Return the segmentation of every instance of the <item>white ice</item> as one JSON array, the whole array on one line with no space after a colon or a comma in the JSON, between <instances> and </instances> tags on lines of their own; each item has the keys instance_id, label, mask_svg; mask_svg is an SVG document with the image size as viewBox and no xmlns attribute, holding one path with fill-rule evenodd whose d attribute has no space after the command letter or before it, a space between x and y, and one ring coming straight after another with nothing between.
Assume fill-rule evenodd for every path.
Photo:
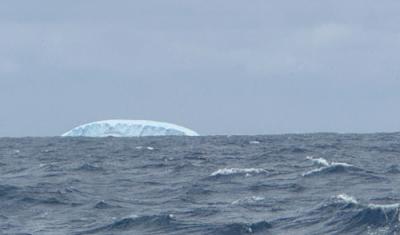
<instances>
[{"instance_id":1,"label":"white ice","mask_svg":"<svg viewBox=\"0 0 400 235\"><path fill-rule=\"evenodd\" d=\"M168 136L172 135L185 136L198 136L198 134L192 130L184 127L168 123L145 120L107 120L103 121L94 122L78 126L67 132L61 136L73 136L96 137L105 137L109 136L118 137L129 137L152 136Z\"/></svg>"}]
</instances>

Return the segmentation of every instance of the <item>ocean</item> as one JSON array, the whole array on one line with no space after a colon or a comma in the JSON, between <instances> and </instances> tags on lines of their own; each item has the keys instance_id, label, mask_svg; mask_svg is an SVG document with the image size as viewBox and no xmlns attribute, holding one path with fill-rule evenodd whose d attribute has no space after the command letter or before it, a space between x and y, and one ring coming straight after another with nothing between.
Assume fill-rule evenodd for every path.
<instances>
[{"instance_id":1,"label":"ocean","mask_svg":"<svg viewBox=\"0 0 400 235\"><path fill-rule=\"evenodd\" d=\"M151 137L131 138L92 138L70 137L35 138L0 138L0 234L71 235L179 234L297 234L400 234L399 210L400 206L400 133L360 134L342 134L322 133L255 136Z\"/></svg>"}]
</instances>

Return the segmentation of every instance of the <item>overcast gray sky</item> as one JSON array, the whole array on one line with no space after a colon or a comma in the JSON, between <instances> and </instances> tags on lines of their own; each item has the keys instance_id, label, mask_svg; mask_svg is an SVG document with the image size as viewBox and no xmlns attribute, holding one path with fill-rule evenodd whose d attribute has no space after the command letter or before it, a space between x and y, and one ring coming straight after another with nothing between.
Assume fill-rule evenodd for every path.
<instances>
[{"instance_id":1,"label":"overcast gray sky","mask_svg":"<svg viewBox=\"0 0 400 235\"><path fill-rule=\"evenodd\" d=\"M93 0L37 1L3 0L0 9L0 136L52 136L61 134L77 125L92 121L117 118L132 119L147 119L170 122L188 127L202 134L269 134L295 132L363 132L400 131L400 1L377 0L328 1L315 0L277 1L258 0L246 1L224 0L183 0L107 1Z\"/></svg>"}]
</instances>

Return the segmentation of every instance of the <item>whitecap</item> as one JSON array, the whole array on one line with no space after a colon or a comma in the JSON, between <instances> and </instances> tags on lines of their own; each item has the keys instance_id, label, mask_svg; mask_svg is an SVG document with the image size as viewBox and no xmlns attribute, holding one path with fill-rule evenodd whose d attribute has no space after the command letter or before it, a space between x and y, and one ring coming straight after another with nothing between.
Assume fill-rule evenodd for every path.
<instances>
[{"instance_id":1,"label":"whitecap","mask_svg":"<svg viewBox=\"0 0 400 235\"><path fill-rule=\"evenodd\" d=\"M315 163L318 164L326 166L329 166L330 165L328 161L326 159L322 158L314 158L310 156L307 156L306 159L309 160L310 160Z\"/></svg>"},{"instance_id":2,"label":"whitecap","mask_svg":"<svg viewBox=\"0 0 400 235\"><path fill-rule=\"evenodd\" d=\"M312 175L313 174L324 171L324 170L331 169L337 167L345 167L343 168L355 167L352 165L347 163L337 162L328 162L326 159L322 158L314 158L310 156L307 156L306 159L311 161L315 164L322 165L322 167L315 169L313 169L309 171L302 174L304 176Z\"/></svg>"},{"instance_id":3,"label":"whitecap","mask_svg":"<svg viewBox=\"0 0 400 235\"><path fill-rule=\"evenodd\" d=\"M261 201L265 199L264 197L256 196L250 196L252 197L248 197L241 199L236 200L231 203L233 205L242 204L246 204L253 203L259 201Z\"/></svg>"},{"instance_id":4,"label":"whitecap","mask_svg":"<svg viewBox=\"0 0 400 235\"><path fill-rule=\"evenodd\" d=\"M251 141L249 141L249 144L254 144L252 145L260 144L260 142L255 140Z\"/></svg>"},{"instance_id":5,"label":"whitecap","mask_svg":"<svg viewBox=\"0 0 400 235\"><path fill-rule=\"evenodd\" d=\"M264 169L256 168L222 168L224 169L219 169L211 174L211 176L225 175L242 174L248 174L252 173L257 174L262 173L266 173L268 172Z\"/></svg>"},{"instance_id":6,"label":"whitecap","mask_svg":"<svg viewBox=\"0 0 400 235\"><path fill-rule=\"evenodd\" d=\"M366 207L372 209L380 209L384 210L386 209L390 210L391 209L395 209L400 208L400 203L386 204L380 204L369 203ZM335 198L342 201L346 203L359 204L360 204L358 200L354 197L346 194L338 194ZM365 203L364 206L365 207Z\"/></svg>"},{"instance_id":7,"label":"whitecap","mask_svg":"<svg viewBox=\"0 0 400 235\"><path fill-rule=\"evenodd\" d=\"M346 194L340 194L336 196L336 200L337 199L344 201L346 203L358 204L358 201L353 197Z\"/></svg>"},{"instance_id":8,"label":"whitecap","mask_svg":"<svg viewBox=\"0 0 400 235\"><path fill-rule=\"evenodd\" d=\"M374 209L393 209L400 208L400 203L395 203L393 204L368 204L368 207Z\"/></svg>"}]
</instances>

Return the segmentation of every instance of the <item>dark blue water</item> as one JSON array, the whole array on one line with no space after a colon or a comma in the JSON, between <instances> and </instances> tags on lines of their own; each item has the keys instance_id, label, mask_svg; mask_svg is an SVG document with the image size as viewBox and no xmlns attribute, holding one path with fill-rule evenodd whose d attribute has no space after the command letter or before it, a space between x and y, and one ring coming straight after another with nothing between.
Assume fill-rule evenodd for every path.
<instances>
[{"instance_id":1,"label":"dark blue water","mask_svg":"<svg viewBox=\"0 0 400 235\"><path fill-rule=\"evenodd\" d=\"M325 134L258 136L112 138L0 138L0 234L108 234L308 234L400 234L399 208L400 196L400 133L388 134L351 135Z\"/></svg>"}]
</instances>

